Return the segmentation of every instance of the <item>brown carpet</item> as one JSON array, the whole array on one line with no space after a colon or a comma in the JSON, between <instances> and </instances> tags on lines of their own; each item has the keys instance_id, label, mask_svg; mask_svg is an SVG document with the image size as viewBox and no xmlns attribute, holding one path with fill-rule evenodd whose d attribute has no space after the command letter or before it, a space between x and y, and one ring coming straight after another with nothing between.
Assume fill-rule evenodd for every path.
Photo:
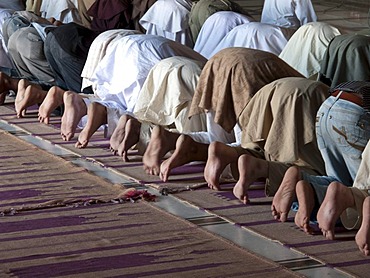
<instances>
[{"instance_id":1,"label":"brown carpet","mask_svg":"<svg viewBox=\"0 0 370 278\"><path fill-rule=\"evenodd\" d=\"M217 192L201 186L196 190L186 190L193 185L204 185L202 165L187 165L175 170L168 183L161 182L158 177L146 175L143 170L141 161L139 156L132 155L130 163L125 163L118 157L112 155L109 150L109 142L103 138L101 133L95 133L87 149L74 149L75 140L68 142L61 141L59 131L60 118L54 117L51 125L47 126L37 122L37 117L31 114L24 119L15 119L12 107L1 106L0 111L0 118L25 130L30 133L68 149L79 155L83 159L93 160L139 183L161 188L165 187L178 192L176 196L200 208L220 216L244 228L257 233L269 239L280 242L287 247L296 250L328 265L358 277L367 277L370 258L362 255L358 250L354 240L354 232L348 232L338 228L337 235L338 239L334 241L325 240L320 233L310 236L299 230L294 224L292 212L287 223L278 223L272 219L270 209L272 199L265 197L263 192L258 185L250 192L251 204L244 205L234 198L231 190L233 184L224 185L224 190Z\"/></svg>"}]
</instances>

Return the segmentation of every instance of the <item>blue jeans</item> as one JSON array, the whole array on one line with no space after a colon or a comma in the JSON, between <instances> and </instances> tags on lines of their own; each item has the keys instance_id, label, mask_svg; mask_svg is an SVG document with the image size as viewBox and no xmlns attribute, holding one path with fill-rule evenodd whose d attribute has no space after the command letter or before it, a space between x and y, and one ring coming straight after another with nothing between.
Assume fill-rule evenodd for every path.
<instances>
[{"instance_id":1,"label":"blue jeans","mask_svg":"<svg viewBox=\"0 0 370 278\"><path fill-rule=\"evenodd\" d=\"M361 155L370 137L370 113L365 111L363 108L351 102L335 97L331 96L322 104L317 114L316 125L316 133L318 145L324 161L327 176L311 176L304 174L303 179L311 183L316 193L318 203L321 204L325 196L328 185L333 181L338 181L348 186L352 186L355 177L361 162Z\"/></svg>"}]
</instances>

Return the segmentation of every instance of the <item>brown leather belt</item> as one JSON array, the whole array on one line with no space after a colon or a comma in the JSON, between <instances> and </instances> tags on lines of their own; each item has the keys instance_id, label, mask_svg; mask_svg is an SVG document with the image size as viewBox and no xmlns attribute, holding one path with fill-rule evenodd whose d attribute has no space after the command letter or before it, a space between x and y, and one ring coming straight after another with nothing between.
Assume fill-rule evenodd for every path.
<instances>
[{"instance_id":1,"label":"brown leather belt","mask_svg":"<svg viewBox=\"0 0 370 278\"><path fill-rule=\"evenodd\" d=\"M341 92L339 99L347 100L348 101L356 104L362 107L363 105L363 99L356 93L350 93L343 91L338 90L336 91L335 91L330 95L335 97Z\"/></svg>"}]
</instances>

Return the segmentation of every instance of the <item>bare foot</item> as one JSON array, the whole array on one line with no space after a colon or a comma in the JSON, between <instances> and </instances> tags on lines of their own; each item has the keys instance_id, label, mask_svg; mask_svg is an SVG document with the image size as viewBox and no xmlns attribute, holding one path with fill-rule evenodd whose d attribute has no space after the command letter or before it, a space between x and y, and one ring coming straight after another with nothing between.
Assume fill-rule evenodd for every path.
<instances>
[{"instance_id":1,"label":"bare foot","mask_svg":"<svg viewBox=\"0 0 370 278\"><path fill-rule=\"evenodd\" d=\"M297 183L296 188L296 193L299 206L298 210L295 216L295 224L306 233L311 234L313 233L313 229L310 225L310 217L314 207L315 203L314 195L314 191L311 185L306 181L302 180Z\"/></svg>"},{"instance_id":2,"label":"bare foot","mask_svg":"<svg viewBox=\"0 0 370 278\"><path fill-rule=\"evenodd\" d=\"M2 105L5 103L6 97L9 91L9 90L13 90L15 93L17 90L19 79L12 78L4 73L2 72L0 72L0 105Z\"/></svg>"},{"instance_id":3,"label":"bare foot","mask_svg":"<svg viewBox=\"0 0 370 278\"><path fill-rule=\"evenodd\" d=\"M154 175L159 175L160 165L161 160L166 154L168 152L175 149L176 141L180 134L170 132L159 126L154 126L149 143L147 148L143 156L144 169L147 174Z\"/></svg>"},{"instance_id":4,"label":"bare foot","mask_svg":"<svg viewBox=\"0 0 370 278\"><path fill-rule=\"evenodd\" d=\"M19 110L18 103L22 101L25 95L25 92L27 88L31 83L26 79L22 79L18 81L17 92L15 102L15 110L17 111ZM25 116L25 112L26 112L24 109L21 116ZM19 115L18 117L20 117Z\"/></svg>"},{"instance_id":5,"label":"bare foot","mask_svg":"<svg viewBox=\"0 0 370 278\"><path fill-rule=\"evenodd\" d=\"M24 117L26 112L27 108L33 105L42 103L45 98L47 94L47 92L43 90L42 89L39 85L29 84L24 91L24 93L22 89L17 93L15 101L15 108L17 115L18 118ZM29 82L23 79L19 83L19 87L24 87Z\"/></svg>"},{"instance_id":6,"label":"bare foot","mask_svg":"<svg viewBox=\"0 0 370 278\"><path fill-rule=\"evenodd\" d=\"M360 250L364 255L369 256L370 254L370 196L366 198L365 199L363 205L363 218L361 226L355 237L356 243L358 246Z\"/></svg>"},{"instance_id":7,"label":"bare foot","mask_svg":"<svg viewBox=\"0 0 370 278\"><path fill-rule=\"evenodd\" d=\"M334 231L336 223L341 214L346 208L354 206L354 198L352 193L350 189L344 185L338 182L334 182L329 185L323 202L321 205L317 215L317 219L321 230L324 236L328 239L333 240L335 239L335 235Z\"/></svg>"},{"instance_id":8,"label":"bare foot","mask_svg":"<svg viewBox=\"0 0 370 278\"><path fill-rule=\"evenodd\" d=\"M301 179L300 175L300 171L298 167L292 165L286 172L283 179L281 184L273 199L271 209L273 218L282 222L286 222L292 204L295 197L296 183Z\"/></svg>"},{"instance_id":9,"label":"bare foot","mask_svg":"<svg viewBox=\"0 0 370 278\"><path fill-rule=\"evenodd\" d=\"M63 104L63 95L65 91L60 88L56 86L53 86L48 92L44 100L40 106L39 108L38 115L38 119L40 123L50 124L49 123L49 118L51 113L59 106Z\"/></svg>"},{"instance_id":10,"label":"bare foot","mask_svg":"<svg viewBox=\"0 0 370 278\"><path fill-rule=\"evenodd\" d=\"M66 91L63 96L64 108L64 112L61 121L61 136L64 141L69 141L73 138L78 124L82 117L87 114L87 108L85 103L80 95L71 91Z\"/></svg>"},{"instance_id":11,"label":"bare foot","mask_svg":"<svg viewBox=\"0 0 370 278\"><path fill-rule=\"evenodd\" d=\"M110 147L113 153L122 156L124 161L127 162L129 161L127 151L136 144L139 140L141 123L136 119L126 114L120 117L119 121L110 139Z\"/></svg>"},{"instance_id":12,"label":"bare foot","mask_svg":"<svg viewBox=\"0 0 370 278\"><path fill-rule=\"evenodd\" d=\"M249 186L259 178L268 178L268 162L262 159L256 158L248 154L243 154L245 155L240 156L238 160L239 178L238 182L234 185L233 192L234 196L241 200L246 205L249 201L248 192Z\"/></svg>"},{"instance_id":13,"label":"bare foot","mask_svg":"<svg viewBox=\"0 0 370 278\"><path fill-rule=\"evenodd\" d=\"M237 163L238 157L239 157L238 153L234 148L227 145L223 143L215 141L210 144L208 150L208 157L204 172L204 176L209 188L216 190L220 190L219 180L222 173L226 166L232 162Z\"/></svg>"},{"instance_id":14,"label":"bare foot","mask_svg":"<svg viewBox=\"0 0 370 278\"><path fill-rule=\"evenodd\" d=\"M89 141L92 136L98 129L102 125L107 123L107 110L105 106L97 102L92 102L88 107L87 112L88 118L86 126L83 129L79 135L78 140L75 145L76 148L83 148L87 147Z\"/></svg>"},{"instance_id":15,"label":"bare foot","mask_svg":"<svg viewBox=\"0 0 370 278\"><path fill-rule=\"evenodd\" d=\"M190 136L182 134L176 141L176 147L174 152L171 157L164 161L160 166L160 177L162 181L166 182L170 174L171 169L175 168L193 161L206 161L208 156L208 144L205 144L194 141Z\"/></svg>"}]
</instances>

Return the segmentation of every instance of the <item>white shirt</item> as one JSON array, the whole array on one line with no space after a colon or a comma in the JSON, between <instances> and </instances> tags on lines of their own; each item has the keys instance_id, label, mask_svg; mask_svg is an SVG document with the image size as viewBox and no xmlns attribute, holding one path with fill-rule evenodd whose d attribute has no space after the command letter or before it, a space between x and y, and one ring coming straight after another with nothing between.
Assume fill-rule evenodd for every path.
<instances>
[{"instance_id":1,"label":"white shirt","mask_svg":"<svg viewBox=\"0 0 370 278\"><path fill-rule=\"evenodd\" d=\"M130 112L133 112L141 88L149 72L156 63L163 59L174 56L182 56L201 61L207 61L204 57L190 48L178 43L160 36L150 35L128 35L109 44L106 54L97 67L92 77L92 81L96 89L95 93L106 105Z\"/></svg>"},{"instance_id":2,"label":"white shirt","mask_svg":"<svg viewBox=\"0 0 370 278\"><path fill-rule=\"evenodd\" d=\"M40 9L41 17L48 19L52 17L64 23L74 22L82 25L81 18L78 9L78 0L43 0Z\"/></svg>"},{"instance_id":3,"label":"white shirt","mask_svg":"<svg viewBox=\"0 0 370 278\"><path fill-rule=\"evenodd\" d=\"M89 49L88 55L81 75L82 79L82 85L81 92L85 88L93 85L91 79L94 73L96 68L105 55L108 48L109 44L115 41L120 39L126 35L139 34L140 32L135 30L117 29L112 30L108 30L98 35L94 40Z\"/></svg>"},{"instance_id":4,"label":"white shirt","mask_svg":"<svg viewBox=\"0 0 370 278\"><path fill-rule=\"evenodd\" d=\"M289 39L293 33L293 30L259 22L251 22L241 25L240 25L231 30L217 46L211 54L211 57L223 49L231 47L242 47L256 49L265 51L270 52L278 56L287 43Z\"/></svg>"},{"instance_id":5,"label":"white shirt","mask_svg":"<svg viewBox=\"0 0 370 278\"><path fill-rule=\"evenodd\" d=\"M310 0L265 0L262 12L261 18L261 22L275 25L287 28L294 28L296 29L305 24L311 22L317 21L317 17L314 9L312 4Z\"/></svg>"},{"instance_id":6,"label":"white shirt","mask_svg":"<svg viewBox=\"0 0 370 278\"><path fill-rule=\"evenodd\" d=\"M148 10L140 20L139 22L146 31L146 34L159 35L191 47L194 45L191 34L189 24L189 15L191 8L192 2L187 0L157 0Z\"/></svg>"},{"instance_id":7,"label":"white shirt","mask_svg":"<svg viewBox=\"0 0 370 278\"><path fill-rule=\"evenodd\" d=\"M220 42L227 34L231 30L236 26L254 21L254 19L245 15L230 11L221 11L215 13L206 19L200 31L196 42L193 49L208 59L210 58L212 53L216 47Z\"/></svg>"},{"instance_id":8,"label":"white shirt","mask_svg":"<svg viewBox=\"0 0 370 278\"><path fill-rule=\"evenodd\" d=\"M299 72L306 77L315 80L317 79L317 75L320 70L321 65L321 61L323 58L329 43L335 36L340 35L340 31L336 28L324 22L313 22L304 25L299 28L290 39L282 51L279 56L282 59Z\"/></svg>"}]
</instances>

